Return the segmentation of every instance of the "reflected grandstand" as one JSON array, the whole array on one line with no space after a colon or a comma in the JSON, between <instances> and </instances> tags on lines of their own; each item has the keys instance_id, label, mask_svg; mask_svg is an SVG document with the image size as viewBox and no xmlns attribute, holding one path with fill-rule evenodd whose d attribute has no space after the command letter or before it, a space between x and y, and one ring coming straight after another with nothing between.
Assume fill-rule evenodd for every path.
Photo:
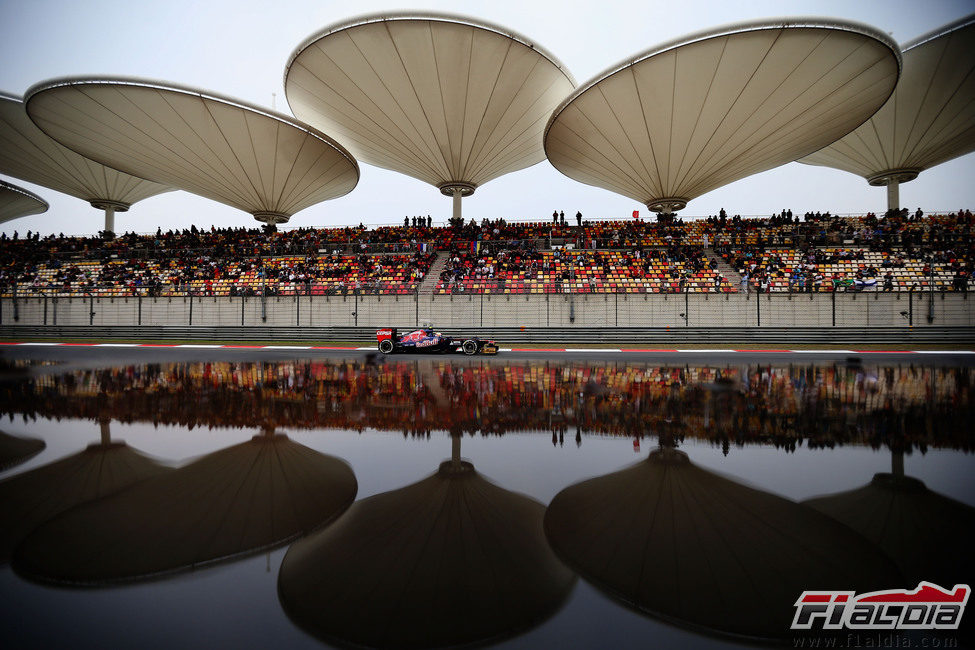
<instances>
[{"instance_id":1,"label":"reflected grandstand","mask_svg":"<svg viewBox=\"0 0 975 650\"><path fill-rule=\"evenodd\" d=\"M422 438L443 430L491 435L528 431L552 432L553 442L564 444L565 435L617 435L643 438L676 431L679 439L699 439L722 447L727 454L734 445L763 444L794 451L797 446L825 448L849 444L880 448L892 440L923 452L930 448L973 449L967 425L973 415L971 387L975 385L974 369L907 366L880 367L863 365L660 366L646 363L493 361L481 364L458 361L375 361L362 359L333 361L168 363L39 375L27 381L1 388L5 413L34 417L98 419L190 426L249 428L271 425L300 429L332 428L391 431Z\"/></svg>"}]
</instances>

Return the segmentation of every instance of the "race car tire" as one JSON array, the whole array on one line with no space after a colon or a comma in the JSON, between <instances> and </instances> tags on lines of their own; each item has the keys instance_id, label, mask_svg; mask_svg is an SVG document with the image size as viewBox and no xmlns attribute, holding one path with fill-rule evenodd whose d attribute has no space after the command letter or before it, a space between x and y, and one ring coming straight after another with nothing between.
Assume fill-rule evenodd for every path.
<instances>
[{"instance_id":1,"label":"race car tire","mask_svg":"<svg viewBox=\"0 0 975 650\"><path fill-rule=\"evenodd\" d=\"M472 340L465 340L462 346L462 350L467 356L474 355L478 352L478 345L476 341Z\"/></svg>"},{"instance_id":2,"label":"race car tire","mask_svg":"<svg viewBox=\"0 0 975 650\"><path fill-rule=\"evenodd\" d=\"M385 354L390 354L394 351L395 345L391 339L385 339L380 341L378 347L379 351Z\"/></svg>"}]
</instances>

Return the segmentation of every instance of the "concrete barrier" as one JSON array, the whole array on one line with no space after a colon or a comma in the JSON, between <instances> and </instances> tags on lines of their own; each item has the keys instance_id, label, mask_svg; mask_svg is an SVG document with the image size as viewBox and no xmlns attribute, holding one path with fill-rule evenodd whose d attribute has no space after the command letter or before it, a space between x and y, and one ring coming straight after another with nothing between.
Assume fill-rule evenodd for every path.
<instances>
[{"instance_id":1,"label":"concrete barrier","mask_svg":"<svg viewBox=\"0 0 975 650\"><path fill-rule=\"evenodd\" d=\"M442 328L493 327L559 328L696 327L721 328L818 327L975 328L975 302L966 294L944 293L880 293L840 294L755 295L751 294L595 294L407 296L307 296L271 297L263 301L258 297L66 298L28 298L0 300L0 325L116 327L120 326L295 327L412 327L428 322Z\"/></svg>"}]
</instances>

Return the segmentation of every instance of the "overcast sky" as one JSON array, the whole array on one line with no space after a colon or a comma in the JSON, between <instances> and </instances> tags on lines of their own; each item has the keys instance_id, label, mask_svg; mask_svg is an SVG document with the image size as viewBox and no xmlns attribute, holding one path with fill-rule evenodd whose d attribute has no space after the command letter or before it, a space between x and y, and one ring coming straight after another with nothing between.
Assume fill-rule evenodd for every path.
<instances>
[{"instance_id":1,"label":"overcast sky","mask_svg":"<svg viewBox=\"0 0 975 650\"><path fill-rule=\"evenodd\" d=\"M409 4L379 0L361 0L357 3L307 0L0 0L0 89L20 96L36 82L64 75L140 76L203 88L270 107L276 93L276 108L289 113L283 90L283 71L290 54L306 37L328 25L361 14L385 10L429 10L460 13L511 28L537 41L561 59L580 83L633 54L682 35L731 22L789 15L833 17L869 23L902 43L975 11L973 0L708 1L702 0L607 0L557 3L546 0L432 1ZM744 215L764 215L784 209L859 213L886 209L886 190L869 186L862 178L841 171L792 163L727 185L691 201L681 215L688 218L716 213L721 208ZM574 182L545 162L488 182L463 203L466 218L545 219L556 208L571 216L580 209L587 218L628 217L635 209L646 215L645 206L614 193ZM402 223L403 216L430 215L439 224L451 215L451 202L436 189L416 179L361 163L361 178L356 189L344 197L312 206L291 217L291 226L376 225ZM182 191L143 200L116 217L116 231L146 232L168 227L258 225L249 214ZM917 179L901 186L901 206L933 212L975 207L975 153L923 172ZM80 200L0 174L1 179L32 190L52 205L47 213L1 224L3 231L90 234L103 228L103 214Z\"/></svg>"}]
</instances>

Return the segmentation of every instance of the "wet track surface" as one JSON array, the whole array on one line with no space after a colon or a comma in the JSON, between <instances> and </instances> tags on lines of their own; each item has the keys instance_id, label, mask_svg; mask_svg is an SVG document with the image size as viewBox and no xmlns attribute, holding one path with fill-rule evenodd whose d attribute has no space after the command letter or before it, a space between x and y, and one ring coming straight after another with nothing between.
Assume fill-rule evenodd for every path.
<instances>
[{"instance_id":1,"label":"wet track surface","mask_svg":"<svg viewBox=\"0 0 975 650\"><path fill-rule=\"evenodd\" d=\"M722 348L680 350L611 351L593 348L569 352L552 349L526 349L506 350L495 356L476 356L477 361L508 360L604 360L616 362L707 363L725 364L831 362L844 362L853 357L876 364L915 362L927 365L975 366L975 353L969 351L845 350L825 350L811 349L798 352L778 349L760 350L733 350ZM56 346L45 344L19 344L0 347L0 359L24 359L90 366L125 364L139 362L240 360L245 361L263 360L268 361L301 358L385 358L378 350L338 346L333 349L284 346L279 349L245 345L224 347L201 345L150 347L119 347L119 343L102 346L87 344ZM457 354L398 353L387 358L399 360L429 360L462 358Z\"/></svg>"},{"instance_id":2,"label":"wet track surface","mask_svg":"<svg viewBox=\"0 0 975 650\"><path fill-rule=\"evenodd\" d=\"M0 598L17 605L0 614L0 638L11 647L321 647L325 646L420 647L484 644L506 647L734 647L759 641L787 645L816 635L789 630L795 599L806 589L913 589L922 579L946 587L975 583L970 548L975 536L975 436L975 354L814 351L575 352L511 351L492 357L411 354L384 356L374 350L51 346L0 347ZM895 632L912 642L972 641L970 620L959 630Z\"/></svg>"}]
</instances>

